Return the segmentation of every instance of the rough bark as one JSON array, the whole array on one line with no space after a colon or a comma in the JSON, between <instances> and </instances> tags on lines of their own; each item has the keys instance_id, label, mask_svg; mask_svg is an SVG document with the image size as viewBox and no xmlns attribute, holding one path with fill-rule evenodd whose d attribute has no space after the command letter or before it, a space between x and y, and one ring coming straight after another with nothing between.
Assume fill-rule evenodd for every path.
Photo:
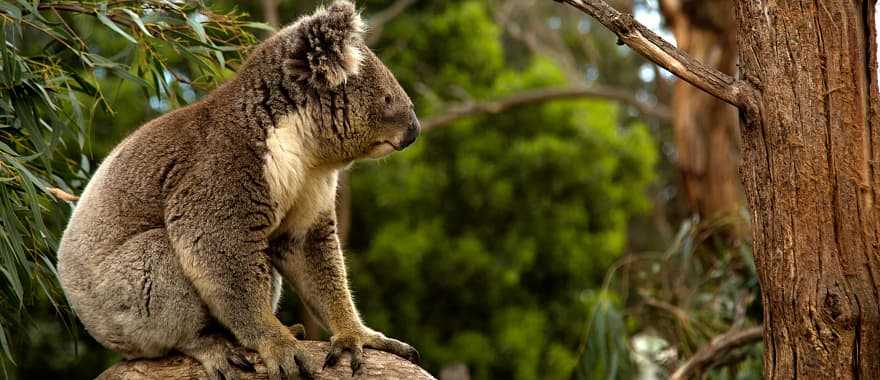
<instances>
[{"instance_id":1,"label":"rough bark","mask_svg":"<svg viewBox=\"0 0 880 380\"><path fill-rule=\"evenodd\" d=\"M880 128L874 21L874 1L827 0L803 2L738 0L737 4L742 72L760 91L761 112L742 127L743 161L741 173L751 212L755 255L764 306L765 377L773 379L799 378L803 379L880 379L880 305L877 281L880 277L880 240L878 218Z\"/></svg>"},{"instance_id":2,"label":"rough bark","mask_svg":"<svg viewBox=\"0 0 880 380\"><path fill-rule=\"evenodd\" d=\"M691 210L706 218L737 214L742 203L743 196L736 171L738 164L738 117L736 108L729 105L681 80L675 82L672 100L674 137L676 149L676 161L681 177L682 188ZM737 59L735 25L733 3L727 0L660 0L661 10L675 37L678 48L686 52L696 59L729 75L735 75Z\"/></svg>"},{"instance_id":3,"label":"rough bark","mask_svg":"<svg viewBox=\"0 0 880 380\"><path fill-rule=\"evenodd\" d=\"M661 41L638 39L648 34L628 16L619 16L602 0L564 0L598 19L632 48L655 61L683 79L741 109L742 163L740 173L750 210L756 265L760 282L764 315L764 377L770 379L880 379L880 299L877 280L880 276L880 172L880 97L878 87L876 31L874 21L876 1L820 0L808 1L736 0L741 72L748 84L729 82L723 75L696 64L685 52L673 51Z\"/></svg>"},{"instance_id":4,"label":"rough bark","mask_svg":"<svg viewBox=\"0 0 880 380\"><path fill-rule=\"evenodd\" d=\"M197 380L207 379L206 374L199 363L189 357L179 356L174 356L160 359L150 360L123 361L108 369L98 376L97 380L111 380L188 379ZM426 380L435 378L418 366L392 354L371 349L365 349L367 358L357 379L389 379ZM348 355L344 356L334 367L321 369L314 374L315 380L346 379L352 378ZM321 363L329 348L329 342L300 341L311 363ZM240 372L243 380L267 379L265 368L259 360L258 354L249 353L247 358L256 363L255 372Z\"/></svg>"}]
</instances>

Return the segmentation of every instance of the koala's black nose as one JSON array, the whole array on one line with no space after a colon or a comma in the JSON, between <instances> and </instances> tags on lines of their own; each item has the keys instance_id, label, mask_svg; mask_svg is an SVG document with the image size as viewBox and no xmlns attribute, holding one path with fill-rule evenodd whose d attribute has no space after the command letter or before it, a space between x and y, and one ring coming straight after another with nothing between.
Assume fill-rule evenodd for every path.
<instances>
[{"instance_id":1,"label":"koala's black nose","mask_svg":"<svg viewBox=\"0 0 880 380\"><path fill-rule=\"evenodd\" d=\"M410 125L407 130L403 140L401 144L402 148L411 145L417 138L420 132L420 124L418 119L414 111L411 111L411 121Z\"/></svg>"}]
</instances>

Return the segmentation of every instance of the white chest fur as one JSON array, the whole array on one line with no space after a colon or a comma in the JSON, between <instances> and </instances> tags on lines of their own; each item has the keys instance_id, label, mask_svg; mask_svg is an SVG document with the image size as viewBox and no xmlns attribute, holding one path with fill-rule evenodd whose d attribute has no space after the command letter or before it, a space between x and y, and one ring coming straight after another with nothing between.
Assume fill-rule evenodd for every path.
<instances>
[{"instance_id":1,"label":"white chest fur","mask_svg":"<svg viewBox=\"0 0 880 380\"><path fill-rule=\"evenodd\" d=\"M310 156L304 147L303 142L308 136L302 118L296 114L283 117L277 124L277 127L269 132L267 142L268 153L265 158L264 173L269 186L269 192L275 207L271 230L271 234L276 235L281 232L300 234L305 233L307 229L321 213L333 210L337 183L337 170L331 169L314 168L310 164Z\"/></svg>"}]
</instances>

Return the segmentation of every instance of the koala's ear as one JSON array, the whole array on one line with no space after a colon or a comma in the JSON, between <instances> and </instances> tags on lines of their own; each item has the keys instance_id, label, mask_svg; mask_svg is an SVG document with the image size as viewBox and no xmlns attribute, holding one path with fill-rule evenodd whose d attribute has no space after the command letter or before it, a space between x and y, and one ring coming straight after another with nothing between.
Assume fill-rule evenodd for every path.
<instances>
[{"instance_id":1,"label":"koala's ear","mask_svg":"<svg viewBox=\"0 0 880 380\"><path fill-rule=\"evenodd\" d=\"M295 37L294 48L294 56L285 63L285 71L299 79L307 81L314 86L322 87L326 86L335 87L345 82L348 77L357 74L363 59L362 47L365 24L353 4L346 0L336 2L326 9L319 8L313 14L302 18L290 27Z\"/></svg>"}]
</instances>

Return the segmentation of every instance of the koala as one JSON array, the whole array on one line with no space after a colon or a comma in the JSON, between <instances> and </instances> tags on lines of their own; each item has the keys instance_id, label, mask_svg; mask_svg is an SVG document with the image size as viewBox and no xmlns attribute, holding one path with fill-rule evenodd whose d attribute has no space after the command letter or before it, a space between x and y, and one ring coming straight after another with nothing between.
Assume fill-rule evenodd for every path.
<instances>
[{"instance_id":1,"label":"koala","mask_svg":"<svg viewBox=\"0 0 880 380\"><path fill-rule=\"evenodd\" d=\"M324 365L333 366L343 352L350 354L353 373L365 362L363 347L376 348L417 362L419 353L407 344L364 326L353 302L336 227L335 201L338 173L356 160L382 157L413 144L421 129L412 102L393 75L363 42L364 23L352 3L341 0L287 26L255 48L234 77L201 100L144 124L114 148L89 181L66 227L58 252L58 275L68 301L89 333L100 343L130 359L159 357L175 350L199 361L211 379L237 378L237 367L249 367L240 350L254 350L266 365L270 379L307 377L314 368L305 361L297 340L275 315L283 280L292 285L308 311L333 335Z\"/></svg>"}]
</instances>

